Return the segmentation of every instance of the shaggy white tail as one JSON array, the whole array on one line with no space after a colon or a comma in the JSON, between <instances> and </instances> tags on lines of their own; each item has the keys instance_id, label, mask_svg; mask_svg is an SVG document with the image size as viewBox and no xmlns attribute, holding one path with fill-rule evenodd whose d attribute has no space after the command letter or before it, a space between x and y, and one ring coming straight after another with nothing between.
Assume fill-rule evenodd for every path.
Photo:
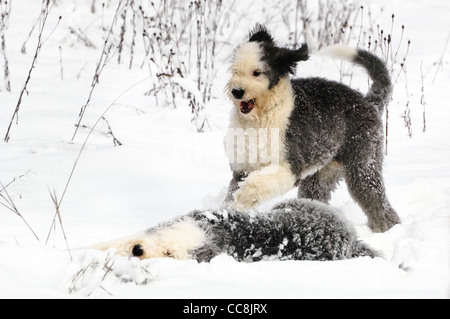
<instances>
[{"instance_id":1,"label":"shaggy white tail","mask_svg":"<svg viewBox=\"0 0 450 319\"><path fill-rule=\"evenodd\" d=\"M328 46L324 48L323 48L317 52L318 55L331 56L331 57L353 62L358 53L358 50L354 48L343 45L335 44L337 45Z\"/></svg>"}]
</instances>

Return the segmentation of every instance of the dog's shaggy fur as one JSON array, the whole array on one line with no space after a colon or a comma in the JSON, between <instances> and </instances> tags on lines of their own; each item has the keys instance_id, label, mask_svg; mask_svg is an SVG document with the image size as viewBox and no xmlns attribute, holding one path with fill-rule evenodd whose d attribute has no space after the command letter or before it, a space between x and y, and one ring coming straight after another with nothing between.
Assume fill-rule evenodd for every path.
<instances>
[{"instance_id":1,"label":"dog's shaggy fur","mask_svg":"<svg viewBox=\"0 0 450 319\"><path fill-rule=\"evenodd\" d=\"M230 163L233 174L227 198L235 209L246 210L299 186L298 196L327 202L340 179L344 177L350 193L368 217L368 225L374 232L384 232L401 221L387 199L382 174L383 150L383 132L381 114L391 95L391 81L385 65L380 59L366 51L339 46L329 48L322 52L349 60L365 68L374 82L366 96L343 84L319 78L289 79L297 63L309 58L306 44L295 50L278 47L272 37L264 27L258 25L246 42L237 47L230 70L232 74L226 88L235 107L231 113L230 129L254 129L257 133L264 129L277 129L278 135L266 138L265 153L270 148L271 141L278 141L277 154L270 154L278 159L276 163L244 160L239 162L234 159L236 154L249 151L250 145L240 146L236 143L233 147Z\"/></svg>"},{"instance_id":2,"label":"dog's shaggy fur","mask_svg":"<svg viewBox=\"0 0 450 319\"><path fill-rule=\"evenodd\" d=\"M270 212L262 213L249 213L228 209L224 209L216 211L194 211L189 214L149 229L143 233L133 237L94 246L93 248L104 249L115 248L117 254L125 256L135 256L142 259L170 257L177 259L194 259L207 262L219 254L226 253L239 261L250 262L264 260L337 260L363 256L375 257L379 254L359 240L351 225L341 217L339 213L327 205L320 202L306 199L298 199L284 202L274 207Z\"/></svg>"}]
</instances>

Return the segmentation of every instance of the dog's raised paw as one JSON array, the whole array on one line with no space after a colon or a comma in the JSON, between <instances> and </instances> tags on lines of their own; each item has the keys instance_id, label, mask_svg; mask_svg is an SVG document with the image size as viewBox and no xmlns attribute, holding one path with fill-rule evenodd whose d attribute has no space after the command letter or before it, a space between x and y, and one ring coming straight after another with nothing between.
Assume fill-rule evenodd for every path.
<instances>
[{"instance_id":1,"label":"dog's raised paw","mask_svg":"<svg viewBox=\"0 0 450 319\"><path fill-rule=\"evenodd\" d=\"M232 208L240 211L252 209L253 208L260 204L261 201L258 196L258 191L257 189L247 185L243 187L242 187L235 192L234 197L234 201L232 205Z\"/></svg>"}]
</instances>

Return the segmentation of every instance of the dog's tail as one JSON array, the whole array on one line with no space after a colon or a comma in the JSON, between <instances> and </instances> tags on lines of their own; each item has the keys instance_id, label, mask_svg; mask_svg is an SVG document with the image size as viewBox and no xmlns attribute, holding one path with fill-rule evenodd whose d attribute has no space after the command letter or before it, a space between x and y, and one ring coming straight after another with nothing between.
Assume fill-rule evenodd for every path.
<instances>
[{"instance_id":1,"label":"dog's tail","mask_svg":"<svg viewBox=\"0 0 450 319\"><path fill-rule=\"evenodd\" d=\"M353 48L341 45L334 45L321 49L318 53L322 55L327 55L349 61L357 64L365 68L373 82L366 96L367 100L373 105L376 106L380 113L382 113L385 107L390 101L392 90L392 86L389 73L385 63L379 58L370 52L360 49Z\"/></svg>"}]
</instances>

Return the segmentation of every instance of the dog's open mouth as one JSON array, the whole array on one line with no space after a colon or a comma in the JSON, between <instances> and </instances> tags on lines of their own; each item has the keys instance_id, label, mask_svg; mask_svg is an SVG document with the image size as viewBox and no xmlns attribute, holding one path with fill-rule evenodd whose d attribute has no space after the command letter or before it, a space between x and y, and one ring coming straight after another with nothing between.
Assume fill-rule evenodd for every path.
<instances>
[{"instance_id":1,"label":"dog's open mouth","mask_svg":"<svg viewBox=\"0 0 450 319\"><path fill-rule=\"evenodd\" d=\"M255 100L253 99L246 101L241 101L240 106L240 111L245 114L247 114L254 108L255 104Z\"/></svg>"}]
</instances>

